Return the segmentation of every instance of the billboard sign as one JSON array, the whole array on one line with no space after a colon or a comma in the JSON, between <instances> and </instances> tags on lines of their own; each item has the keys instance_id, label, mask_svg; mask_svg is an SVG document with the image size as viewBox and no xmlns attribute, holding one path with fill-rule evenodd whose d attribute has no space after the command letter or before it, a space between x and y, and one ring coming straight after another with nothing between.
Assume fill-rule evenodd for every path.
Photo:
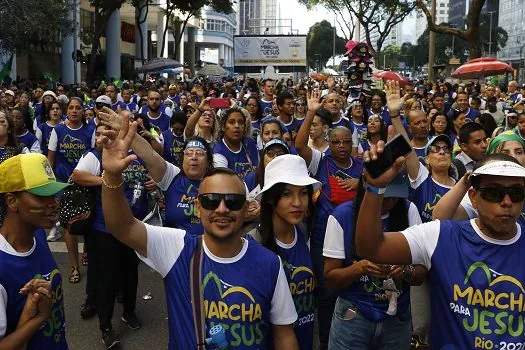
<instances>
[{"instance_id":1,"label":"billboard sign","mask_svg":"<svg viewBox=\"0 0 525 350\"><path fill-rule=\"evenodd\" d=\"M236 36L234 39L235 66L265 66L269 65L278 66L306 66L306 36L262 36L258 37L254 36Z\"/></svg>"}]
</instances>

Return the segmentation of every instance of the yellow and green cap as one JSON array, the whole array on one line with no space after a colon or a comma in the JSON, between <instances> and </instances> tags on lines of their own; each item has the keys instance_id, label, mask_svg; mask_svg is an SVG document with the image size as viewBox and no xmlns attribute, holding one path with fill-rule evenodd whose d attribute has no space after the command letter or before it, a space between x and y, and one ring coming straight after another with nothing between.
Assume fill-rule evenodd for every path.
<instances>
[{"instance_id":1,"label":"yellow and green cap","mask_svg":"<svg viewBox=\"0 0 525 350\"><path fill-rule=\"evenodd\" d=\"M0 164L0 193L27 191L33 194L46 197L53 196L70 185L66 183L57 182L52 169L47 159L44 155L37 153L29 153L27 154L22 154L9 158Z\"/></svg>"}]
</instances>

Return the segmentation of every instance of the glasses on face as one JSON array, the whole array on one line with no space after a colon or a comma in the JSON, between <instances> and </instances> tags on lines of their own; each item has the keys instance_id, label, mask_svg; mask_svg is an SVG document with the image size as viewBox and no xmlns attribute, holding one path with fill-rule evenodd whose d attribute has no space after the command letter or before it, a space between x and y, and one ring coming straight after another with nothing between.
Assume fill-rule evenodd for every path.
<instances>
[{"instance_id":1,"label":"glasses on face","mask_svg":"<svg viewBox=\"0 0 525 350\"><path fill-rule=\"evenodd\" d=\"M206 152L202 150L185 150L183 153L185 157L190 157L190 158L194 156L201 158L205 156L206 154Z\"/></svg>"},{"instance_id":2,"label":"glasses on face","mask_svg":"<svg viewBox=\"0 0 525 350\"><path fill-rule=\"evenodd\" d=\"M97 109L102 110L103 107L106 107L111 108L111 106L101 103L96 103L95 106Z\"/></svg>"},{"instance_id":3,"label":"glasses on face","mask_svg":"<svg viewBox=\"0 0 525 350\"><path fill-rule=\"evenodd\" d=\"M225 205L229 210L234 211L238 211L242 209L246 201L246 197L244 194L230 193L232 194L212 193L208 193L204 194L199 194L198 198L201 205L205 210L216 210L220 205L223 200Z\"/></svg>"},{"instance_id":4,"label":"glasses on face","mask_svg":"<svg viewBox=\"0 0 525 350\"><path fill-rule=\"evenodd\" d=\"M434 153L438 153L441 151L442 151L447 154L450 154L451 152L451 148L448 146L431 145L429 148L430 152Z\"/></svg>"},{"instance_id":5,"label":"glasses on face","mask_svg":"<svg viewBox=\"0 0 525 350\"><path fill-rule=\"evenodd\" d=\"M521 202L525 200L525 186L515 185L517 186L505 187L481 187L476 189L481 192L480 193L481 198L489 202L496 203L501 202L507 194L513 203Z\"/></svg>"},{"instance_id":6,"label":"glasses on face","mask_svg":"<svg viewBox=\"0 0 525 350\"><path fill-rule=\"evenodd\" d=\"M270 150L272 149L265 151L265 155L272 159L279 156L286 154L288 154L283 150Z\"/></svg>"},{"instance_id":7,"label":"glasses on face","mask_svg":"<svg viewBox=\"0 0 525 350\"><path fill-rule=\"evenodd\" d=\"M306 104L302 102L298 102L297 101L296 106L303 106Z\"/></svg>"},{"instance_id":8,"label":"glasses on face","mask_svg":"<svg viewBox=\"0 0 525 350\"><path fill-rule=\"evenodd\" d=\"M331 146L335 147L340 145L343 146L348 146L352 144L352 139L342 139L340 140L329 140Z\"/></svg>"},{"instance_id":9,"label":"glasses on face","mask_svg":"<svg viewBox=\"0 0 525 350\"><path fill-rule=\"evenodd\" d=\"M357 109L361 109L364 107L361 105L354 105L353 108Z\"/></svg>"},{"instance_id":10,"label":"glasses on face","mask_svg":"<svg viewBox=\"0 0 525 350\"><path fill-rule=\"evenodd\" d=\"M259 105L255 104L249 104L251 103L245 105L248 107L256 107Z\"/></svg>"}]
</instances>

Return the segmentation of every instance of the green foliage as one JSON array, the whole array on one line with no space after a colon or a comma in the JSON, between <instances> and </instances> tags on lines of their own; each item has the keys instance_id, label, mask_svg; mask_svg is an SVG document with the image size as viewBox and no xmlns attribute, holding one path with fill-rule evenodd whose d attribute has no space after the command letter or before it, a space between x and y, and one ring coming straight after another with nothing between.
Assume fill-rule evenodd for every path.
<instances>
[{"instance_id":1,"label":"green foliage","mask_svg":"<svg viewBox=\"0 0 525 350\"><path fill-rule=\"evenodd\" d=\"M322 22L318 22L309 28L306 40L307 40L307 58L309 66L312 67L324 66L328 59L332 57L333 51L333 35L335 28L328 21L324 20ZM345 46L346 40L336 35L335 51L337 55L345 52Z\"/></svg>"},{"instance_id":2,"label":"green foliage","mask_svg":"<svg viewBox=\"0 0 525 350\"><path fill-rule=\"evenodd\" d=\"M415 9L415 0L298 0L309 9L313 9L318 5L322 5L331 10L337 13L349 12L353 17L358 19L361 24L361 30L365 35L368 44L377 58L382 48L384 42L395 25L403 21L406 16ZM378 39L372 42L372 32L378 33Z\"/></svg>"},{"instance_id":3,"label":"green foliage","mask_svg":"<svg viewBox=\"0 0 525 350\"><path fill-rule=\"evenodd\" d=\"M67 34L73 32L73 22L68 17L69 6L65 0L0 0L0 40L0 54L6 54L12 52L16 49L19 52L30 49L33 46L37 46L45 53L47 48L52 46L55 50L60 43L60 33Z\"/></svg>"}]
</instances>

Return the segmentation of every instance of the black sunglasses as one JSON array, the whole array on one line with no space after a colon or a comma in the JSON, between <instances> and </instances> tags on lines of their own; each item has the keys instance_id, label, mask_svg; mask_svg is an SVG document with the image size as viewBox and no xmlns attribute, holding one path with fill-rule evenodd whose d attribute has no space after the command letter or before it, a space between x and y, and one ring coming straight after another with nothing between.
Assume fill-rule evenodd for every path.
<instances>
[{"instance_id":1,"label":"black sunglasses","mask_svg":"<svg viewBox=\"0 0 525 350\"><path fill-rule=\"evenodd\" d=\"M246 201L246 195L233 193L229 194L215 193L205 193L198 196L199 201L204 209L209 210L216 210L220 204L223 200L227 208L232 211L238 211L242 209Z\"/></svg>"},{"instance_id":2,"label":"black sunglasses","mask_svg":"<svg viewBox=\"0 0 525 350\"><path fill-rule=\"evenodd\" d=\"M504 187L481 187L476 190L480 191L480 195L484 200L495 203L499 203L504 199L506 195L509 195L510 199L513 203L521 202L525 200L525 187L517 185L518 186Z\"/></svg>"},{"instance_id":3,"label":"black sunglasses","mask_svg":"<svg viewBox=\"0 0 525 350\"><path fill-rule=\"evenodd\" d=\"M103 103L96 103L95 105L97 109L102 110L103 107L106 107L111 108L111 106Z\"/></svg>"}]
</instances>

